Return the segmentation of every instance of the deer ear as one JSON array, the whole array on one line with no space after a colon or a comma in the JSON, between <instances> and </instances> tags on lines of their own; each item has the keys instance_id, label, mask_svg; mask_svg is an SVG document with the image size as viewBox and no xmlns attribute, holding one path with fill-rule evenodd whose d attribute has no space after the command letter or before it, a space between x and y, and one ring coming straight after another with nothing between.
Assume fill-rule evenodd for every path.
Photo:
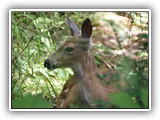
<instances>
[{"instance_id":1,"label":"deer ear","mask_svg":"<svg viewBox=\"0 0 160 120\"><path fill-rule=\"evenodd\" d=\"M90 37L92 33L92 24L89 18L86 18L83 23L82 26L82 37L85 38L90 38Z\"/></svg>"},{"instance_id":2,"label":"deer ear","mask_svg":"<svg viewBox=\"0 0 160 120\"><path fill-rule=\"evenodd\" d=\"M81 33L77 25L73 22L72 21L67 15L67 19L71 30L71 35L74 36L80 36L81 34Z\"/></svg>"}]
</instances>

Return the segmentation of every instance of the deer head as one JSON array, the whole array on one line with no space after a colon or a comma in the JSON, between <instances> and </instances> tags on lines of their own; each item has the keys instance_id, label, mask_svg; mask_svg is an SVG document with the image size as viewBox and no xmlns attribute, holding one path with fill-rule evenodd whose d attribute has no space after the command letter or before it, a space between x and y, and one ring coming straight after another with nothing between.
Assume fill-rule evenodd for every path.
<instances>
[{"instance_id":1,"label":"deer head","mask_svg":"<svg viewBox=\"0 0 160 120\"><path fill-rule=\"evenodd\" d=\"M45 60L44 65L47 69L52 70L57 69L55 68L66 67L74 68L75 64L79 63L83 58L88 50L89 50L90 46L90 37L92 33L92 25L90 19L86 18L82 24L81 31L79 29L75 23L71 21L69 17L67 17L67 18L71 32L72 37L71 37L67 40L66 41L63 45L58 48L57 51L50 56Z\"/></svg>"}]
</instances>

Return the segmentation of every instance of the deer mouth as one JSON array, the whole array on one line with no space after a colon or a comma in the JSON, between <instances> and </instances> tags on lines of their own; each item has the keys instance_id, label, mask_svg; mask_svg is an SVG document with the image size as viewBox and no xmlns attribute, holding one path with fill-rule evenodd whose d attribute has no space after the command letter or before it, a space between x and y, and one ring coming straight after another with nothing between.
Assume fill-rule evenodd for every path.
<instances>
[{"instance_id":1,"label":"deer mouth","mask_svg":"<svg viewBox=\"0 0 160 120\"><path fill-rule=\"evenodd\" d=\"M59 67L58 66L57 64L51 64L51 61L48 59L46 59L44 63L44 67L45 67L49 70L53 70Z\"/></svg>"}]
</instances>

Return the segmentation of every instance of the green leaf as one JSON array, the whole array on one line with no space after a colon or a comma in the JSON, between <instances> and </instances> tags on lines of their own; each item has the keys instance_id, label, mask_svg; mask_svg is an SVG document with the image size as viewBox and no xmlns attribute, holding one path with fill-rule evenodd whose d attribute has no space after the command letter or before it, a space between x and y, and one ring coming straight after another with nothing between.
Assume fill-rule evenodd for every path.
<instances>
[{"instance_id":1,"label":"green leaf","mask_svg":"<svg viewBox=\"0 0 160 120\"><path fill-rule=\"evenodd\" d=\"M66 71L60 68L56 69L53 71L56 72L58 77L59 77L64 80L68 79L67 78L67 74Z\"/></svg>"},{"instance_id":2,"label":"green leaf","mask_svg":"<svg viewBox=\"0 0 160 120\"><path fill-rule=\"evenodd\" d=\"M71 68L65 68L65 71L69 73L71 75L75 74L74 73Z\"/></svg>"},{"instance_id":3,"label":"green leaf","mask_svg":"<svg viewBox=\"0 0 160 120\"><path fill-rule=\"evenodd\" d=\"M139 105L133 100L131 96L129 96L129 94L121 92L120 92L116 94L112 94L110 95L111 101L112 104L120 108L139 108Z\"/></svg>"},{"instance_id":4,"label":"green leaf","mask_svg":"<svg viewBox=\"0 0 160 120\"><path fill-rule=\"evenodd\" d=\"M143 38L147 39L148 38L148 34L144 34L146 33L138 35L139 38Z\"/></svg>"},{"instance_id":5,"label":"green leaf","mask_svg":"<svg viewBox=\"0 0 160 120\"><path fill-rule=\"evenodd\" d=\"M34 95L34 96L30 94L27 95L23 97L18 97L13 100L12 108L50 108L50 103L43 99L42 98L42 94Z\"/></svg>"},{"instance_id":6,"label":"green leaf","mask_svg":"<svg viewBox=\"0 0 160 120\"><path fill-rule=\"evenodd\" d=\"M146 108L150 107L147 105L149 105L148 102L149 98L148 93L148 89L142 89L142 100L145 108Z\"/></svg>"},{"instance_id":7,"label":"green leaf","mask_svg":"<svg viewBox=\"0 0 160 120\"><path fill-rule=\"evenodd\" d=\"M46 46L47 47L50 49L51 49L51 45L50 41L46 38L45 37L41 37L41 40Z\"/></svg>"}]
</instances>

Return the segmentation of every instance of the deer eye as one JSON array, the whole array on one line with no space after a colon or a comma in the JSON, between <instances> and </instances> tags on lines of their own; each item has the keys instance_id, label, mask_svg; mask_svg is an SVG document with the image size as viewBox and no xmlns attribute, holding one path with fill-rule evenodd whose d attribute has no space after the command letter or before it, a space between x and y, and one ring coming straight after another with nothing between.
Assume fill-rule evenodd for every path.
<instances>
[{"instance_id":1,"label":"deer eye","mask_svg":"<svg viewBox=\"0 0 160 120\"><path fill-rule=\"evenodd\" d=\"M65 53L70 54L72 54L74 50L74 48L72 47L65 47L64 49Z\"/></svg>"}]
</instances>

